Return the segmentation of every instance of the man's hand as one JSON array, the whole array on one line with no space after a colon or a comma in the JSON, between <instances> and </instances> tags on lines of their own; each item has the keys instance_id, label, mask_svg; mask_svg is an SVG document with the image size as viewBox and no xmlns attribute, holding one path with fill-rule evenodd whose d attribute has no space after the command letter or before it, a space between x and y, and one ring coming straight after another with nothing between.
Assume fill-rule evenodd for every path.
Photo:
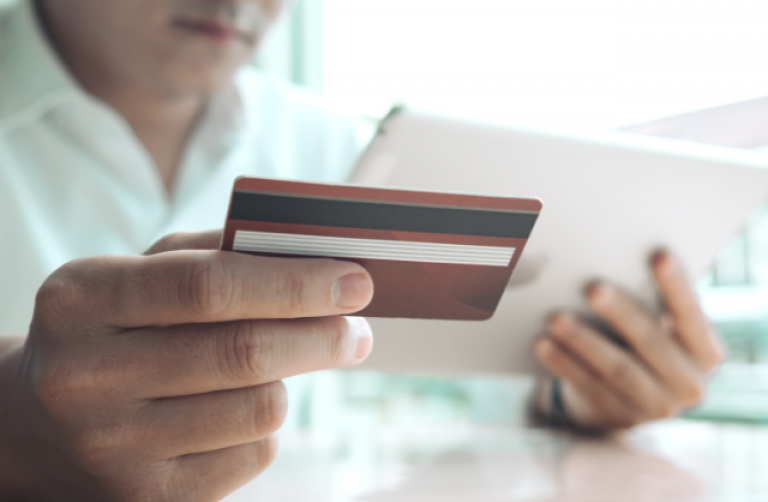
<instances>
[{"instance_id":1,"label":"man's hand","mask_svg":"<svg viewBox=\"0 0 768 502\"><path fill-rule=\"evenodd\" d=\"M265 470L276 454L274 434L286 415L286 394L280 379L306 372L360 363L372 349L372 333L364 319L339 317L364 308L373 296L373 284L366 270L354 263L325 259L270 258L199 249L218 243L219 233L168 237L153 247L148 256L115 256L84 259L69 263L51 275L39 291L30 332L24 344L9 344L0 361L0 466L14 466L14 472L0 472L0 493L12 493L25 500L216 501Z\"/></svg>"},{"instance_id":2,"label":"man's hand","mask_svg":"<svg viewBox=\"0 0 768 502\"><path fill-rule=\"evenodd\" d=\"M569 313L554 315L548 325L551 337L537 344L537 355L548 369L563 381L563 402L568 418L581 428L596 430L608 430L628 427L642 422L673 416L700 401L704 393L707 377L722 360L724 352L718 336L705 318L698 301L680 264L668 254L660 253L653 258L652 269L669 313L658 319L634 300L616 288L604 283L597 283L587 290L589 306L622 338L627 347L622 347ZM538 409L546 414L550 406L548 386L543 386L537 401Z\"/></svg>"}]
</instances>

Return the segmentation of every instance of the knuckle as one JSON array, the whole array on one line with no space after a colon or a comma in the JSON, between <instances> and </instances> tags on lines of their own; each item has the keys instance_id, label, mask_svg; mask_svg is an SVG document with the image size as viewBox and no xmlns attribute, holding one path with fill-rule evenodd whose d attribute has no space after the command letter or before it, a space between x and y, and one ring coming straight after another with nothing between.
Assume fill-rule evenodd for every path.
<instances>
[{"instance_id":1,"label":"knuckle","mask_svg":"<svg viewBox=\"0 0 768 502\"><path fill-rule=\"evenodd\" d=\"M58 377L58 372L49 369L45 369L38 375L33 384L34 393L37 399L49 413L56 415L56 411L60 404L68 402L73 393L71 386L64 383L64 379Z\"/></svg>"},{"instance_id":2,"label":"knuckle","mask_svg":"<svg viewBox=\"0 0 768 502\"><path fill-rule=\"evenodd\" d=\"M286 274L279 280L275 282L274 289L274 297L277 301L277 306L284 317L300 317L307 313L307 301L310 295L310 291L302 274L292 272Z\"/></svg>"},{"instance_id":3,"label":"knuckle","mask_svg":"<svg viewBox=\"0 0 768 502\"><path fill-rule=\"evenodd\" d=\"M72 410L73 403L86 398L98 384L97 378L88 371L81 368L72 367L68 364L59 364L57 365L48 365L41 369L34 381L34 393L39 403L50 413L56 416Z\"/></svg>"},{"instance_id":4,"label":"knuckle","mask_svg":"<svg viewBox=\"0 0 768 502\"><path fill-rule=\"evenodd\" d=\"M348 355L351 349L350 345L353 343L350 334L349 324L345 317L331 317L323 319L325 336L328 344L328 353L330 362L334 366L341 366L349 359Z\"/></svg>"},{"instance_id":5,"label":"knuckle","mask_svg":"<svg viewBox=\"0 0 768 502\"><path fill-rule=\"evenodd\" d=\"M273 433L281 427L287 415L287 396L285 387L283 383L278 381L261 386L257 389L259 403L255 404L255 413L250 414L255 422L254 425L258 435L263 437Z\"/></svg>"},{"instance_id":6,"label":"knuckle","mask_svg":"<svg viewBox=\"0 0 768 502\"><path fill-rule=\"evenodd\" d=\"M75 434L71 444L74 455L80 465L90 467L102 465L104 461L110 457L122 444L127 432L122 425L113 425L106 427L93 427L85 428L81 431Z\"/></svg>"},{"instance_id":7,"label":"knuckle","mask_svg":"<svg viewBox=\"0 0 768 502\"><path fill-rule=\"evenodd\" d=\"M274 461L277 455L278 447L277 437L273 436L269 436L257 443L256 452L254 460L254 471L260 472L269 467Z\"/></svg>"},{"instance_id":8,"label":"knuckle","mask_svg":"<svg viewBox=\"0 0 768 502\"><path fill-rule=\"evenodd\" d=\"M197 261L190 266L183 268L178 281L179 289L179 297L182 303L190 312L193 316L207 318L219 316L228 311L236 301L237 293L235 283L227 268L219 260L202 259Z\"/></svg>"},{"instance_id":9,"label":"knuckle","mask_svg":"<svg viewBox=\"0 0 768 502\"><path fill-rule=\"evenodd\" d=\"M266 326L247 321L228 323L225 329L229 330L228 334L221 338L226 341L222 349L223 353L221 359L225 361L224 371L228 379L236 383L245 383L264 382L268 381L274 365L275 347L270 341L271 337L265 332Z\"/></svg>"},{"instance_id":10,"label":"knuckle","mask_svg":"<svg viewBox=\"0 0 768 502\"><path fill-rule=\"evenodd\" d=\"M276 436L270 435L260 440L239 446L237 451L238 471L250 473L253 476L260 474L270 466L274 461L277 455L278 447L278 442ZM184 488L188 491L186 485ZM193 500L199 500L198 497Z\"/></svg>"},{"instance_id":11,"label":"knuckle","mask_svg":"<svg viewBox=\"0 0 768 502\"><path fill-rule=\"evenodd\" d=\"M64 316L74 311L81 311L88 305L88 288L82 284L80 265L79 261L67 263L49 276L38 290L35 301L35 318L42 320L59 320Z\"/></svg>"}]
</instances>

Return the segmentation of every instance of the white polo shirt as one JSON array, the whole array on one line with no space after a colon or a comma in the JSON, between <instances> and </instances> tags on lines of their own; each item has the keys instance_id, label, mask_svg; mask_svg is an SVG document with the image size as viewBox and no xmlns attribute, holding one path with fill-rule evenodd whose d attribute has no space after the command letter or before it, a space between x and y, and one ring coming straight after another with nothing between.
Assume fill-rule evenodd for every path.
<instances>
[{"instance_id":1,"label":"white polo shirt","mask_svg":"<svg viewBox=\"0 0 768 502\"><path fill-rule=\"evenodd\" d=\"M222 227L233 180L240 175L276 177L320 181L343 181L373 128L324 108L316 97L258 74L254 69L242 69L232 86L213 96L207 112L186 149L172 192L169 196L150 156L120 114L83 91L61 64L38 25L32 2L25 0L0 13L0 334L26 334L32 314L35 294L44 279L59 266L75 258L95 255L140 253L165 234L180 231L191 232Z\"/></svg>"}]
</instances>

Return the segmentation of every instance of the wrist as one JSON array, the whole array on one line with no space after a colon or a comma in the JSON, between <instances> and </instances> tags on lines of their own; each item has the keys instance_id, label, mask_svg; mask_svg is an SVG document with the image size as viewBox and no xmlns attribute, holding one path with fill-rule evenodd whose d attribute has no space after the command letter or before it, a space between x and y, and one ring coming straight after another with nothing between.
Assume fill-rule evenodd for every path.
<instances>
[{"instance_id":1,"label":"wrist","mask_svg":"<svg viewBox=\"0 0 768 502\"><path fill-rule=\"evenodd\" d=\"M565 408L564 400L562 390L562 383L559 378L554 377L545 380L538 386L535 397L533 402L535 415L542 424L553 429L574 429L576 425L570 418Z\"/></svg>"},{"instance_id":2,"label":"wrist","mask_svg":"<svg viewBox=\"0 0 768 502\"><path fill-rule=\"evenodd\" d=\"M20 405L16 398L17 394L15 386L15 370L23 348L25 337L0 337L0 501L11 500L25 500L27 483L25 474L22 469L22 461L15 452L14 443L18 440L14 425L16 421L12 418Z\"/></svg>"},{"instance_id":3,"label":"wrist","mask_svg":"<svg viewBox=\"0 0 768 502\"><path fill-rule=\"evenodd\" d=\"M549 411L549 400L551 379L547 378L539 378L528 402L529 417L533 420L533 424L543 426L547 426L547 418Z\"/></svg>"},{"instance_id":4,"label":"wrist","mask_svg":"<svg viewBox=\"0 0 768 502\"><path fill-rule=\"evenodd\" d=\"M595 436L603 435L610 432L609 428L597 425L598 421L585 420L585 411L574 394L573 389L566 381L560 380L556 376L542 381L536 388L532 401L532 412L536 423L552 429L563 430L580 435Z\"/></svg>"}]
</instances>

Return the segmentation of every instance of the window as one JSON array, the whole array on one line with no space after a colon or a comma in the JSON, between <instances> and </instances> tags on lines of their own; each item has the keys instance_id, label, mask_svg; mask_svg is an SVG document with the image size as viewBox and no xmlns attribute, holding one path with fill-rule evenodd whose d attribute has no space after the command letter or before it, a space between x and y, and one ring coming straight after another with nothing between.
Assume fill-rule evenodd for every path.
<instances>
[{"instance_id":1,"label":"window","mask_svg":"<svg viewBox=\"0 0 768 502\"><path fill-rule=\"evenodd\" d=\"M472 2L452 0L323 0L323 87L327 96L354 109L374 112L386 107L393 101L403 101L422 108L485 119L552 128L608 129L765 95L768 82L768 35L761 21L768 12L768 4L754 0L477 0Z\"/></svg>"}]
</instances>

